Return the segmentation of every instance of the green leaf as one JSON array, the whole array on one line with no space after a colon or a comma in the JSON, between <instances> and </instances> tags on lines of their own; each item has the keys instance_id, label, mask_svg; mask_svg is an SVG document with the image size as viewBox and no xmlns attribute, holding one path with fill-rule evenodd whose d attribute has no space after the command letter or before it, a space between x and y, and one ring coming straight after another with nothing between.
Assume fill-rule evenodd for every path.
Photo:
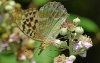
<instances>
[{"instance_id":1,"label":"green leaf","mask_svg":"<svg viewBox=\"0 0 100 63\"><path fill-rule=\"evenodd\" d=\"M13 54L7 54L7 51L2 51L0 54L0 63L19 63L19 62L16 61L16 56ZM27 60L24 61L20 63L23 63L31 63ZM5 55L5 53L6 53L6 54Z\"/></svg>"},{"instance_id":2,"label":"green leaf","mask_svg":"<svg viewBox=\"0 0 100 63\"><path fill-rule=\"evenodd\" d=\"M44 50L43 50L41 54L39 56L38 54L40 50L39 48L40 44L41 43L36 42L35 44L37 48L35 49L34 54L34 58L36 62L37 63L53 63L53 61L54 57L58 56L60 53L59 52L59 48L54 47L53 45L48 47ZM51 50L52 50L52 51L51 52Z\"/></svg>"},{"instance_id":3,"label":"green leaf","mask_svg":"<svg viewBox=\"0 0 100 63\"><path fill-rule=\"evenodd\" d=\"M44 5L46 3L52 1L50 0L33 0L33 2L40 6Z\"/></svg>"},{"instance_id":4,"label":"green leaf","mask_svg":"<svg viewBox=\"0 0 100 63\"><path fill-rule=\"evenodd\" d=\"M72 14L70 14L69 18L68 16L68 21L73 21L73 19L75 19L77 17L81 20L80 27L81 25L84 29L85 30L89 32L97 33L100 29L99 28L96 23L92 20L78 15Z\"/></svg>"}]
</instances>

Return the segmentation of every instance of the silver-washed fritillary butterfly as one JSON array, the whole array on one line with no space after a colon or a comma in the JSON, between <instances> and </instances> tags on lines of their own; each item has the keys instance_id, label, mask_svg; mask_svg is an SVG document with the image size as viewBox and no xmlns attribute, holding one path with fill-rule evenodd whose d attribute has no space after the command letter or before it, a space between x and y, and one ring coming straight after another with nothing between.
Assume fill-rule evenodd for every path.
<instances>
[{"instance_id":1,"label":"silver-washed fritillary butterfly","mask_svg":"<svg viewBox=\"0 0 100 63\"><path fill-rule=\"evenodd\" d=\"M68 16L68 15L67 11L61 3L57 2L50 2L44 5L44 6L39 9L39 11L34 8L26 9L28 10L18 10L13 13L13 14L17 14L14 16L16 22L18 26L24 34L25 34L34 40L40 41L41 42L40 49L41 49L39 54L48 46L53 43L54 40L58 35L60 31L59 29L60 29L61 24L65 21Z\"/></svg>"}]
</instances>

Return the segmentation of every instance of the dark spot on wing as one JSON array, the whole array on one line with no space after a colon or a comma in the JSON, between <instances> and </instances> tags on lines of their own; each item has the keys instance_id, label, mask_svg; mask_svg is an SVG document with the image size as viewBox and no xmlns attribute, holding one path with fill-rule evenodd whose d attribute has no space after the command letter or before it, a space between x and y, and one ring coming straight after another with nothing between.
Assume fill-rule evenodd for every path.
<instances>
[{"instance_id":1,"label":"dark spot on wing","mask_svg":"<svg viewBox=\"0 0 100 63\"><path fill-rule=\"evenodd\" d=\"M35 20L35 24L38 23L38 20Z\"/></svg>"},{"instance_id":2,"label":"dark spot on wing","mask_svg":"<svg viewBox=\"0 0 100 63\"><path fill-rule=\"evenodd\" d=\"M25 27L26 26L22 25L23 29L21 30L24 31Z\"/></svg>"},{"instance_id":3,"label":"dark spot on wing","mask_svg":"<svg viewBox=\"0 0 100 63\"><path fill-rule=\"evenodd\" d=\"M29 26L27 27L31 27L31 23L25 25Z\"/></svg>"},{"instance_id":4,"label":"dark spot on wing","mask_svg":"<svg viewBox=\"0 0 100 63\"><path fill-rule=\"evenodd\" d=\"M31 37L33 32L33 30L30 34Z\"/></svg>"},{"instance_id":5,"label":"dark spot on wing","mask_svg":"<svg viewBox=\"0 0 100 63\"><path fill-rule=\"evenodd\" d=\"M26 21L23 22L25 26L26 22Z\"/></svg>"},{"instance_id":6,"label":"dark spot on wing","mask_svg":"<svg viewBox=\"0 0 100 63\"><path fill-rule=\"evenodd\" d=\"M25 22L24 20L22 27L23 27L22 31L26 30L25 29L26 20Z\"/></svg>"},{"instance_id":7,"label":"dark spot on wing","mask_svg":"<svg viewBox=\"0 0 100 63\"><path fill-rule=\"evenodd\" d=\"M26 19L27 23L29 20L30 19Z\"/></svg>"},{"instance_id":8,"label":"dark spot on wing","mask_svg":"<svg viewBox=\"0 0 100 63\"><path fill-rule=\"evenodd\" d=\"M36 28L35 24L32 28L33 28L34 31Z\"/></svg>"},{"instance_id":9,"label":"dark spot on wing","mask_svg":"<svg viewBox=\"0 0 100 63\"><path fill-rule=\"evenodd\" d=\"M36 14L36 12L33 12L33 14Z\"/></svg>"},{"instance_id":10,"label":"dark spot on wing","mask_svg":"<svg viewBox=\"0 0 100 63\"><path fill-rule=\"evenodd\" d=\"M25 24L22 26L27 25L29 27L31 27L31 23L27 24L25 20L23 23Z\"/></svg>"},{"instance_id":11,"label":"dark spot on wing","mask_svg":"<svg viewBox=\"0 0 100 63\"><path fill-rule=\"evenodd\" d=\"M27 17L28 15L29 14L24 15Z\"/></svg>"},{"instance_id":12,"label":"dark spot on wing","mask_svg":"<svg viewBox=\"0 0 100 63\"><path fill-rule=\"evenodd\" d=\"M31 15L32 13L33 12L28 13Z\"/></svg>"},{"instance_id":13,"label":"dark spot on wing","mask_svg":"<svg viewBox=\"0 0 100 63\"><path fill-rule=\"evenodd\" d=\"M33 21L33 17L30 17L30 21Z\"/></svg>"},{"instance_id":14,"label":"dark spot on wing","mask_svg":"<svg viewBox=\"0 0 100 63\"><path fill-rule=\"evenodd\" d=\"M28 29L27 34L30 33L31 29Z\"/></svg>"}]
</instances>

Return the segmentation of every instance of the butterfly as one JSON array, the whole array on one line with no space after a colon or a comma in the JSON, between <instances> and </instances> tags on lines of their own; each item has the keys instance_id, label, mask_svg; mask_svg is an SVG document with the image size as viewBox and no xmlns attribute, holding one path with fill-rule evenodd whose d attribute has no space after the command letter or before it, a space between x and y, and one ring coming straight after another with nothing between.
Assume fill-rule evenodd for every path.
<instances>
[{"instance_id":1,"label":"butterfly","mask_svg":"<svg viewBox=\"0 0 100 63\"><path fill-rule=\"evenodd\" d=\"M55 40L58 35L60 31L59 29L60 29L61 24L65 21L66 21L67 18L69 14L67 12L66 8L64 8L64 6L59 2L55 2L55 1L53 2L49 2L42 7L38 10L34 8L30 8L25 10L15 10L17 11L13 12L13 16L15 20L16 24L17 24L21 31L29 37L33 39L34 40L41 42L40 49L39 55L46 47L47 47L52 44L53 44L54 38Z\"/></svg>"}]
</instances>

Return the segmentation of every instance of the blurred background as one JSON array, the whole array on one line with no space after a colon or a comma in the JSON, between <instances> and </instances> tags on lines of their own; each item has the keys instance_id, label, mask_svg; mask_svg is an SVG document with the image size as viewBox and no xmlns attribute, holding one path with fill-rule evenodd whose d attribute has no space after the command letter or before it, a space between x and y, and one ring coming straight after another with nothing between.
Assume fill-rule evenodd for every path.
<instances>
[{"instance_id":1,"label":"blurred background","mask_svg":"<svg viewBox=\"0 0 100 63\"><path fill-rule=\"evenodd\" d=\"M79 56L78 55L76 61L73 63L100 63L100 0L13 0L17 3L15 7L16 8L23 8L21 9L35 8L39 9L39 8L48 2L53 1L61 2L67 10L67 11L70 15L67 20L70 21L72 21L74 18L79 17L81 21L80 26L81 26L83 27L85 31L84 34L85 34L91 37L93 42L93 47L89 49L87 53L87 57L85 58L83 58ZM3 56L4 53L1 52L0 55L0 61L2 61L2 57L7 58L9 57ZM3 14L2 11L2 9L0 12L0 21L4 20L1 18L3 18L2 15ZM1 29L3 28L0 28L0 35L1 35L3 34L5 30L2 31ZM11 12L8 12L10 11L6 7L6 11L4 12L7 12L11 14ZM67 53L67 49L66 51L61 52L67 55L68 51ZM0 0L1 2L6 0ZM6 20L5 18L4 22ZM45 59L42 60L45 61ZM1 63L2 63L4 62L0 62ZM1 5L0 8L1 9Z\"/></svg>"}]
</instances>

